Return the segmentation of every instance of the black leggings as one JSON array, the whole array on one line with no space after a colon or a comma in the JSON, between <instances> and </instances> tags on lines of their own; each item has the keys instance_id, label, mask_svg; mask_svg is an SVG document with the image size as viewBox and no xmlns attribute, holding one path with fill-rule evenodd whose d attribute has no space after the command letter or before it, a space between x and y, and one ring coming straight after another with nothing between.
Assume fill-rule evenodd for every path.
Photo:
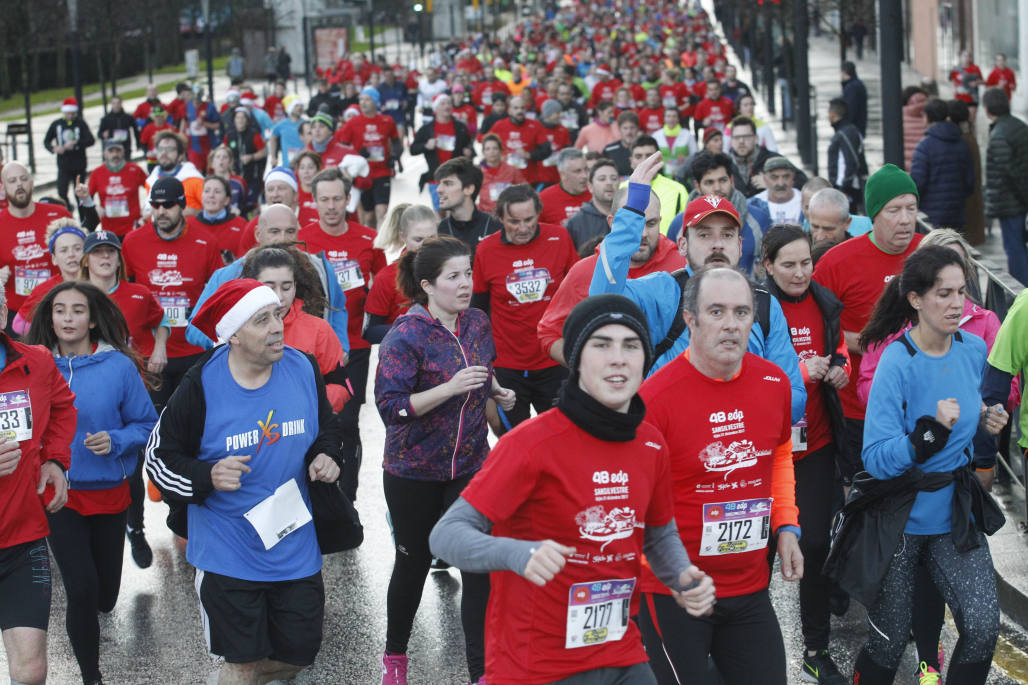
<instances>
[{"instance_id":1,"label":"black leggings","mask_svg":"<svg viewBox=\"0 0 1028 685\"><path fill-rule=\"evenodd\" d=\"M468 475L453 481L419 481L384 473L384 491L391 521L396 554L387 594L387 621L386 652L390 654L406 654L410 635L432 559L428 541L430 532L436 523L458 497L472 477ZM484 624L489 592L489 575L461 572L462 583L461 618L465 636L466 655L471 682L477 682L485 672L484 639Z\"/></svg>"},{"instance_id":2,"label":"black leggings","mask_svg":"<svg viewBox=\"0 0 1028 685\"><path fill-rule=\"evenodd\" d=\"M345 369L353 394L338 414L343 434L342 456L343 460L340 484L343 490L352 501L356 502L358 485L358 475L362 459L362 445L359 428L359 411L365 401L370 359L370 347L351 351L348 362Z\"/></svg>"},{"instance_id":3,"label":"black leggings","mask_svg":"<svg viewBox=\"0 0 1028 685\"><path fill-rule=\"evenodd\" d=\"M113 610L119 596L125 537L126 513L84 516L66 507L56 513L49 515L50 532L49 539L51 550L60 570L67 596L66 629L84 681L100 680L99 657L100 628L97 611L107 613Z\"/></svg>"},{"instance_id":4,"label":"black leggings","mask_svg":"<svg viewBox=\"0 0 1028 685\"><path fill-rule=\"evenodd\" d=\"M202 355L197 354L180 357L168 358L166 366L160 375L160 387L156 389L151 389L149 393L152 402L159 414L166 404L186 373Z\"/></svg>"},{"instance_id":5,"label":"black leggings","mask_svg":"<svg viewBox=\"0 0 1028 685\"><path fill-rule=\"evenodd\" d=\"M130 501L129 507L127 511L127 527L133 530L143 531L144 527L144 508L145 492L142 475L143 463L143 453L140 449L135 469L129 479Z\"/></svg>"},{"instance_id":6,"label":"black leggings","mask_svg":"<svg viewBox=\"0 0 1028 685\"><path fill-rule=\"evenodd\" d=\"M835 449L829 445L808 454L795 463L796 503L799 509L799 522L802 532L800 547L804 560L804 575L799 584L800 615L805 646L808 650L817 651L829 648L830 618L829 600L832 584L821 572L829 547L829 534L833 511L833 501L835 493Z\"/></svg>"},{"instance_id":7,"label":"black leggings","mask_svg":"<svg viewBox=\"0 0 1028 685\"><path fill-rule=\"evenodd\" d=\"M708 655L712 657L718 673L728 685L747 685L751 683L765 683L769 685L785 685L787 681L783 638L767 589L752 594L718 599L711 616L693 617L680 608L670 595L642 593L638 622L653 671L660 685L709 685L717 682L717 675L709 670Z\"/></svg>"},{"instance_id":8,"label":"black leggings","mask_svg":"<svg viewBox=\"0 0 1028 685\"><path fill-rule=\"evenodd\" d=\"M977 532L979 547L964 553L956 551L950 534L934 535L903 535L899 550L894 554L877 600L868 612L869 639L858 657L855 668L862 685L891 684L907 643L911 624L911 611L919 565L924 564L950 608L960 634L945 681L967 685L985 683L999 629L999 612L994 569L984 533Z\"/></svg>"},{"instance_id":9,"label":"black leggings","mask_svg":"<svg viewBox=\"0 0 1028 685\"><path fill-rule=\"evenodd\" d=\"M562 383L567 378L568 370L559 364L548 368L527 371L495 367L494 372L497 380L502 387L512 390L516 393L515 406L505 414L512 428L530 417L531 409L535 409L536 413L540 414L552 408L557 397Z\"/></svg>"}]
</instances>

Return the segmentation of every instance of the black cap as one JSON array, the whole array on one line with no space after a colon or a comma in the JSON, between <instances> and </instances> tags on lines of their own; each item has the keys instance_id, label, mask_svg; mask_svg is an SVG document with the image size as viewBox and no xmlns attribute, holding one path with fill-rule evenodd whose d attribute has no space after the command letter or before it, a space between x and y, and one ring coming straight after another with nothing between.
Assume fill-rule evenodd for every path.
<instances>
[{"instance_id":1,"label":"black cap","mask_svg":"<svg viewBox=\"0 0 1028 685\"><path fill-rule=\"evenodd\" d=\"M149 202L177 202L181 207L185 207L186 202L184 188L181 182L173 176L166 176L158 179L151 188Z\"/></svg>"},{"instance_id":2,"label":"black cap","mask_svg":"<svg viewBox=\"0 0 1028 685\"><path fill-rule=\"evenodd\" d=\"M591 334L605 325L616 324L624 325L637 333L642 341L645 353L644 375L648 372L654 360L647 322L645 315L636 303L624 296L615 294L602 294L589 297L575 306L566 319L563 326L564 352L568 367L572 373L577 373L581 351Z\"/></svg>"},{"instance_id":3,"label":"black cap","mask_svg":"<svg viewBox=\"0 0 1028 685\"><path fill-rule=\"evenodd\" d=\"M112 232L102 229L98 229L86 237L83 247L83 254L87 254L97 247L103 245L107 245L115 248L121 251L121 245L120 240L117 235Z\"/></svg>"}]
</instances>

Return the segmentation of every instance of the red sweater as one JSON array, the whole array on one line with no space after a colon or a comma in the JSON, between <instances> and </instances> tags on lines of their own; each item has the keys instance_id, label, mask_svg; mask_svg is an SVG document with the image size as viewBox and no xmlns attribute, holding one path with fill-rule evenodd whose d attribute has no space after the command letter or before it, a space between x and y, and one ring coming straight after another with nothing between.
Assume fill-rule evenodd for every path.
<instances>
[{"instance_id":1,"label":"red sweater","mask_svg":"<svg viewBox=\"0 0 1028 685\"><path fill-rule=\"evenodd\" d=\"M543 208L539 216L539 222L557 224L566 228L568 221L577 214L584 204L591 201L591 193L587 190L577 195L570 194L559 184L555 184L544 189L539 195Z\"/></svg>"},{"instance_id":2,"label":"red sweater","mask_svg":"<svg viewBox=\"0 0 1028 685\"><path fill-rule=\"evenodd\" d=\"M70 218L70 214L62 207L45 203L36 203L32 214L24 219L13 216L8 209L0 211L0 266L9 266L11 271L5 285L5 292L8 311L17 312L36 286L50 278L57 270L53 265L45 240L46 227L52 221L59 218Z\"/></svg>"},{"instance_id":3,"label":"red sweater","mask_svg":"<svg viewBox=\"0 0 1028 685\"><path fill-rule=\"evenodd\" d=\"M718 598L752 594L768 587L767 541L783 525L798 525L791 443L791 391L788 378L775 364L746 352L739 373L728 382L703 376L690 362L687 350L644 382L639 392L647 406L646 421L659 429L670 449L672 487L675 499L675 516L680 535L692 562L713 577ZM648 570L642 581L642 591L666 594L671 592Z\"/></svg>"},{"instance_id":4,"label":"red sweater","mask_svg":"<svg viewBox=\"0 0 1028 685\"><path fill-rule=\"evenodd\" d=\"M22 456L14 472L0 480L0 550L45 537L50 532L44 507L53 497L53 491L49 487L41 498L37 493L41 464L54 459L66 470L71 466L70 446L77 425L77 411L74 406L74 396L53 360L50 351L42 347L26 345L12 341L5 334L0 334L0 342L6 350L6 362L0 374L0 396L5 404L17 401L27 393L31 408L31 438L18 441ZM7 418L12 426L17 409L12 407Z\"/></svg>"}]
</instances>

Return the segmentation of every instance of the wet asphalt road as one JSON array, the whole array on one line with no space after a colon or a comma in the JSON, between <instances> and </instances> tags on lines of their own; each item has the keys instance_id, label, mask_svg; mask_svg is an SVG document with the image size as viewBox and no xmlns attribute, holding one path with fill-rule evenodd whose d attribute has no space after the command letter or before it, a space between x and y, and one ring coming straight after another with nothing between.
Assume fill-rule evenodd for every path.
<instances>
[{"instance_id":1,"label":"wet asphalt road","mask_svg":"<svg viewBox=\"0 0 1028 685\"><path fill-rule=\"evenodd\" d=\"M135 566L126 547L121 597L113 613L102 618L101 667L108 685L161 683L182 684L206 683L218 666L206 652L191 567L185 560L184 552L164 525L165 504L146 502L147 533L156 557L152 567L143 571ZM364 405L361 420L365 459L362 469L358 508L365 526L365 542L359 549L326 557L323 569L327 601L322 649L314 665L298 676L294 682L308 684L371 684L379 682L379 658L385 642L385 598L393 553L385 515L380 468L384 428L372 405ZM459 612L460 582L456 571L430 573L410 646L410 683L420 685L467 683ZM54 564L54 591L49 638L50 684L71 685L81 682L64 628L64 592ZM802 651L796 586L776 576L772 589L786 644L790 684L799 683L799 661ZM866 634L863 610L855 603L843 619L833 619L833 651L841 668L850 665ZM1026 663L1022 650L1005 642L998 660L1014 671ZM989 683L1004 684L1027 682L1024 670L1020 678L1007 676L995 667ZM1015 643L1024 645L1028 640L1022 631L1007 626L1005 632ZM900 674L912 674L916 664L910 647ZM956 633L949 622L943 640L952 651ZM913 675L900 675L896 683L915 683ZM6 660L0 653L0 673L6 674Z\"/></svg>"}]
</instances>

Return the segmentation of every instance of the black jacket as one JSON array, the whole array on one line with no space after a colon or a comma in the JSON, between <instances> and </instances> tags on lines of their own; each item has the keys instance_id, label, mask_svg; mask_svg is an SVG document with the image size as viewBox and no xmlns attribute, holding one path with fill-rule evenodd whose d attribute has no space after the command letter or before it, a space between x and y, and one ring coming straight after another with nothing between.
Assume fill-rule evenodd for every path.
<instances>
[{"instance_id":1,"label":"black jacket","mask_svg":"<svg viewBox=\"0 0 1028 685\"><path fill-rule=\"evenodd\" d=\"M132 144L134 138L138 146L140 132L135 119L131 114L123 110L119 112L111 112L102 118L98 130L98 135L102 142L110 139L123 141L125 147L125 160L131 160Z\"/></svg>"},{"instance_id":2,"label":"black jacket","mask_svg":"<svg viewBox=\"0 0 1028 685\"><path fill-rule=\"evenodd\" d=\"M840 316L843 309L843 304L834 293L827 288L812 280L807 295L812 296L821 313L825 335L823 355L830 357L830 366L845 367L847 360L845 356L837 352L839 345L841 326ZM828 383L821 382L820 386L824 396L835 448L840 452L844 449L846 424L838 391ZM781 301L798 302L803 298L793 298L783 292L771 278L766 278L766 286L769 292Z\"/></svg>"},{"instance_id":3,"label":"black jacket","mask_svg":"<svg viewBox=\"0 0 1028 685\"><path fill-rule=\"evenodd\" d=\"M855 178L862 183L868 176L868 170L863 143L863 139L857 127L847 119L832 123L835 132L830 142L828 152L828 179L834 187L852 189L856 187L853 182ZM839 168L840 156L842 159L844 172L843 177L839 179Z\"/></svg>"},{"instance_id":4,"label":"black jacket","mask_svg":"<svg viewBox=\"0 0 1028 685\"><path fill-rule=\"evenodd\" d=\"M856 77L852 77L843 83L842 91L842 98L847 104L848 119L855 125L862 136L866 136L867 122L867 108L868 96L866 88L862 81Z\"/></svg>"},{"instance_id":5,"label":"black jacket","mask_svg":"<svg viewBox=\"0 0 1028 685\"><path fill-rule=\"evenodd\" d=\"M978 547L977 530L992 535L1006 522L1003 512L967 466L951 472L925 473L914 467L898 477L883 481L875 479L865 472L860 472L855 479L847 501L833 525L831 547L823 571L825 575L835 581L852 597L867 607L873 606L879 595L882 583L896 549L903 537L903 532L918 492L939 490L951 483L955 485L952 503L952 527L950 535L958 552L965 552Z\"/></svg>"},{"instance_id":6,"label":"black jacket","mask_svg":"<svg viewBox=\"0 0 1028 685\"><path fill-rule=\"evenodd\" d=\"M312 117L317 114L320 108L324 106L333 118L338 118L342 111L341 104L339 98L330 93L325 93L317 92L311 99L308 106L307 111L308 116Z\"/></svg>"},{"instance_id":7,"label":"black jacket","mask_svg":"<svg viewBox=\"0 0 1028 685\"><path fill-rule=\"evenodd\" d=\"M44 146L49 152L54 153L56 144L61 144L67 140L75 140L74 148L57 155L58 167L67 170L78 170L85 171L87 167L86 149L95 143L95 139L88 125L81 116L77 116L69 123L63 117L52 122L44 139Z\"/></svg>"},{"instance_id":8,"label":"black jacket","mask_svg":"<svg viewBox=\"0 0 1028 685\"><path fill-rule=\"evenodd\" d=\"M167 526L177 535L187 538L187 504L202 503L214 489L211 476L213 463L201 461L195 457L199 453L206 421L206 398L201 379L203 368L220 345L205 352L186 373L163 411L155 428L157 439L152 438L145 451L148 470L152 460L159 459L167 469L180 474L191 483L192 497L185 497L173 491L161 490L170 509L167 518ZM318 398L319 434L308 450L307 459L323 452L342 465L341 449L343 438L341 426L327 398L324 379L317 362L312 355L304 353L313 366Z\"/></svg>"},{"instance_id":9,"label":"black jacket","mask_svg":"<svg viewBox=\"0 0 1028 685\"><path fill-rule=\"evenodd\" d=\"M423 188L425 184L434 181L435 170L441 165L436 149L430 149L426 147L428 141L435 137L433 120L419 128L410 147L410 155L424 154L429 169L419 178L419 188ZM466 126L459 120L453 119L456 140L453 152L454 156L462 154L464 149L472 147L473 140Z\"/></svg>"},{"instance_id":10,"label":"black jacket","mask_svg":"<svg viewBox=\"0 0 1028 685\"><path fill-rule=\"evenodd\" d=\"M478 243L486 237L502 229L502 223L499 219L475 208L471 220L467 222L458 222L451 216L444 219L439 223L437 231L439 235L449 235L457 238L464 242L469 248L473 259Z\"/></svg>"},{"instance_id":11,"label":"black jacket","mask_svg":"<svg viewBox=\"0 0 1028 685\"><path fill-rule=\"evenodd\" d=\"M948 121L933 123L926 131L925 137L917 144L909 172L919 191L919 209L925 213L933 226L963 227L966 221L966 200L974 190L976 180L969 147L963 139L961 130L955 123Z\"/></svg>"},{"instance_id":12,"label":"black jacket","mask_svg":"<svg viewBox=\"0 0 1028 685\"><path fill-rule=\"evenodd\" d=\"M1028 211L1028 125L1011 114L997 118L990 126L990 134L986 152L985 213L987 217L1003 217L1019 215Z\"/></svg>"}]
</instances>

